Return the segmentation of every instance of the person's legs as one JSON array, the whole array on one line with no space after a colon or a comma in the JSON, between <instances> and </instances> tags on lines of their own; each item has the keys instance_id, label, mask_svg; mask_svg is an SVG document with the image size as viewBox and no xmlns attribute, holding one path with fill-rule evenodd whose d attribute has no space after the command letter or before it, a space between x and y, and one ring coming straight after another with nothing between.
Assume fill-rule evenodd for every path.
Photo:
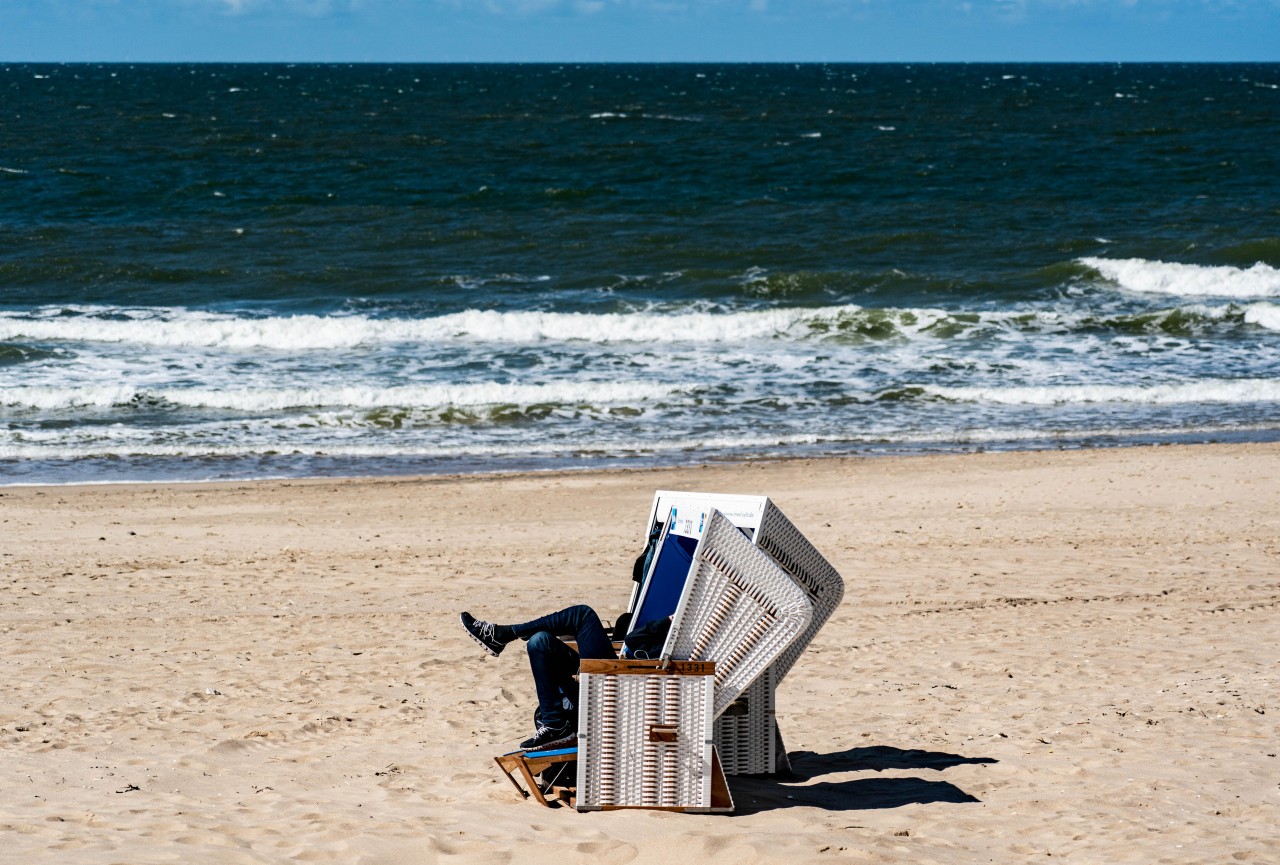
<instances>
[{"instance_id":1,"label":"person's legs","mask_svg":"<svg viewBox=\"0 0 1280 865\"><path fill-rule=\"evenodd\" d=\"M596 612L587 605L575 605L528 622L515 625L500 625L478 620L466 612L460 614L461 623L468 634L491 654L497 656L511 641L520 638L528 641L528 654L539 702L539 720L534 737L521 743L523 749L539 748L571 736L576 726L576 712L564 706L564 697L576 698L577 685L573 677L578 673L580 659L613 659L617 657L611 641ZM571 636L577 640L578 650L574 652L559 636Z\"/></svg>"},{"instance_id":2,"label":"person's legs","mask_svg":"<svg viewBox=\"0 0 1280 865\"><path fill-rule=\"evenodd\" d=\"M587 605L575 605L525 623L509 626L515 637L527 639L540 632L545 632L555 636L572 636L578 644L577 654L582 658L593 659L613 659L617 656L608 634L595 611Z\"/></svg>"},{"instance_id":3,"label":"person's legs","mask_svg":"<svg viewBox=\"0 0 1280 865\"><path fill-rule=\"evenodd\" d=\"M498 656L507 644L518 638L528 639L537 633L546 631L554 636L571 636L576 639L581 657L593 659L612 659L617 657L610 639L594 610L587 605L575 605L528 622L516 625L503 625L477 620L467 612L460 613L460 621L467 633L491 655Z\"/></svg>"},{"instance_id":4,"label":"person's legs","mask_svg":"<svg viewBox=\"0 0 1280 865\"><path fill-rule=\"evenodd\" d=\"M579 666L579 656L561 640L546 631L539 631L529 638L527 648L530 666L536 688L542 724L558 730L566 727L571 719L570 713L563 705L564 695L577 693L574 678Z\"/></svg>"}]
</instances>

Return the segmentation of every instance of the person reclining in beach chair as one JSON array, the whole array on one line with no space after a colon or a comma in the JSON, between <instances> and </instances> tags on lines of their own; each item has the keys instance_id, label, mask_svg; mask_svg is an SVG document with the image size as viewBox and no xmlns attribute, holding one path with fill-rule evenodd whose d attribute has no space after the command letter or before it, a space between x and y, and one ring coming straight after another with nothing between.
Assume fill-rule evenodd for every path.
<instances>
[{"instance_id":1,"label":"person reclining in beach chair","mask_svg":"<svg viewBox=\"0 0 1280 865\"><path fill-rule=\"evenodd\" d=\"M538 700L538 708L535 714L535 735L519 744L522 750L537 750L573 739L577 735L577 679L581 659L616 659L618 654L597 613L590 606L578 604L521 624L503 625L475 619L469 612L461 612L459 619L466 632L492 656L498 657L508 644L518 639L527 640L527 652ZM624 655L630 657L645 658L658 657L671 622L669 617L651 623L628 634ZM576 640L576 650L561 640L562 635Z\"/></svg>"}]
</instances>

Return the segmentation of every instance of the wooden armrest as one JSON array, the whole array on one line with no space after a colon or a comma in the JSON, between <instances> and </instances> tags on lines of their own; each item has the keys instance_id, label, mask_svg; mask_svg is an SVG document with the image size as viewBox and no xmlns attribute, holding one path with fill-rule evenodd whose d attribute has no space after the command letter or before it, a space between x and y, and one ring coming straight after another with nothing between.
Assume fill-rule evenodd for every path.
<instances>
[{"instance_id":1,"label":"wooden armrest","mask_svg":"<svg viewBox=\"0 0 1280 865\"><path fill-rule=\"evenodd\" d=\"M565 637L560 637L562 642L569 647L577 651L578 646L576 640ZM612 645L615 651L616 652L620 652L623 645L623 641L612 641Z\"/></svg>"},{"instance_id":2,"label":"wooden armrest","mask_svg":"<svg viewBox=\"0 0 1280 865\"><path fill-rule=\"evenodd\" d=\"M646 660L624 659L613 660L603 659L587 659L580 662L580 673L597 674L649 674L672 675L715 675L715 663L710 661L669 661L664 668L662 660Z\"/></svg>"}]
</instances>

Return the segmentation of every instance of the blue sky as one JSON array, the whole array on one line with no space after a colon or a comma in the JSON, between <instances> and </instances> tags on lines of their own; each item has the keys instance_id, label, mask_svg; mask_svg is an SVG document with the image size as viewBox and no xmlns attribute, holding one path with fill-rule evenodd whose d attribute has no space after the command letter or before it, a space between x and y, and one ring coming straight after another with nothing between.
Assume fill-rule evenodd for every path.
<instances>
[{"instance_id":1,"label":"blue sky","mask_svg":"<svg viewBox=\"0 0 1280 865\"><path fill-rule=\"evenodd\" d=\"M339 61L344 62L565 61L814 61L839 62L960 61L1280 61L1280 0L0 0L0 61Z\"/></svg>"}]
</instances>

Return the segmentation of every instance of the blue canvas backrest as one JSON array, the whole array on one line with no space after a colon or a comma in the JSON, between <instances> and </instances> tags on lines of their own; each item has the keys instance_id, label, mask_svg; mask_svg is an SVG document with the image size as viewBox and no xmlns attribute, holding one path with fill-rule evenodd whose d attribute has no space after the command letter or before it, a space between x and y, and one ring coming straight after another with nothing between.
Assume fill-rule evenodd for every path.
<instances>
[{"instance_id":1,"label":"blue canvas backrest","mask_svg":"<svg viewBox=\"0 0 1280 865\"><path fill-rule=\"evenodd\" d=\"M657 553L644 594L632 620L632 629L639 627L658 619L669 617L674 613L679 601L697 544L697 539L668 533Z\"/></svg>"},{"instance_id":2,"label":"blue canvas backrest","mask_svg":"<svg viewBox=\"0 0 1280 865\"><path fill-rule=\"evenodd\" d=\"M628 633L657 620L672 616L678 606L698 543L698 539L671 532L668 524L659 541L631 621Z\"/></svg>"}]
</instances>

